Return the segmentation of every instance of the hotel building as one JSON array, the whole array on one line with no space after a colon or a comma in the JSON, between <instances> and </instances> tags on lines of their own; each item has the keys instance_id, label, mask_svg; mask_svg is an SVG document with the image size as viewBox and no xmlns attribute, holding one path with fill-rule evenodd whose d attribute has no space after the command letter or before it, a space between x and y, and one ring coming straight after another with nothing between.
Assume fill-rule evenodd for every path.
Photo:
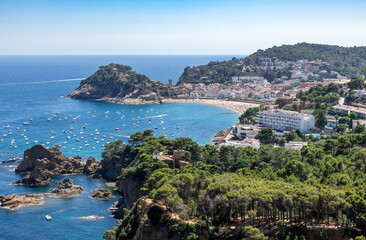
<instances>
[{"instance_id":1,"label":"hotel building","mask_svg":"<svg viewBox=\"0 0 366 240\"><path fill-rule=\"evenodd\" d=\"M302 133L307 133L314 129L314 116L308 114L298 113L299 112L280 110L276 109L276 110L263 111L258 113L258 121L260 127L270 127L275 130L282 130L280 131L289 130L298 130Z\"/></svg>"}]
</instances>

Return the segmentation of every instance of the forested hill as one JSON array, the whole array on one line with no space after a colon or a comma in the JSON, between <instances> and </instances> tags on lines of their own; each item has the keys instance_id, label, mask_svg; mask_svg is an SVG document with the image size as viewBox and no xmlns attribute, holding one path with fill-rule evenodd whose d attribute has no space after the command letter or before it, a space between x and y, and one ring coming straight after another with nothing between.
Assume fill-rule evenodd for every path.
<instances>
[{"instance_id":1,"label":"forested hill","mask_svg":"<svg viewBox=\"0 0 366 240\"><path fill-rule=\"evenodd\" d=\"M231 76L246 75L251 75L264 76L263 71L247 71L246 66L251 66L251 70L253 70L253 66L259 66L260 62L260 58L266 57L271 58L274 63L275 60L284 61L294 61L302 59L307 59L310 61L318 59L329 63L326 70L333 70L338 72L342 75L350 77L354 77L366 74L366 47L345 47L330 45L299 43L294 45L283 45L278 47L276 46L263 50L259 50L243 59L238 59L234 58L230 61L216 62L210 62L209 64L195 67L187 67L180 78L178 84L183 83L225 83L231 80Z\"/></svg>"},{"instance_id":2,"label":"forested hill","mask_svg":"<svg viewBox=\"0 0 366 240\"><path fill-rule=\"evenodd\" d=\"M131 84L153 84L154 82L144 75L134 72L131 67L119 64L112 63L105 66L100 66L98 70L92 75L82 81L80 85L87 84L99 87L112 84L118 84L118 82L128 82Z\"/></svg>"},{"instance_id":3,"label":"forested hill","mask_svg":"<svg viewBox=\"0 0 366 240\"><path fill-rule=\"evenodd\" d=\"M243 59L232 58L234 59L227 61L212 61L206 65L202 65L194 67L186 67L177 84L178 85L182 83L207 83L205 84L214 83L225 83L231 81L231 77L240 75L243 67L240 63Z\"/></svg>"},{"instance_id":4,"label":"forested hill","mask_svg":"<svg viewBox=\"0 0 366 240\"><path fill-rule=\"evenodd\" d=\"M100 66L98 70L92 75L81 81L80 86L74 91L66 96L68 97L78 99L95 99L128 104L153 104L160 103L159 96L167 96L169 93L169 86L165 84L155 82L144 75L134 72L131 67L119 64L112 63L105 66Z\"/></svg>"}]
</instances>

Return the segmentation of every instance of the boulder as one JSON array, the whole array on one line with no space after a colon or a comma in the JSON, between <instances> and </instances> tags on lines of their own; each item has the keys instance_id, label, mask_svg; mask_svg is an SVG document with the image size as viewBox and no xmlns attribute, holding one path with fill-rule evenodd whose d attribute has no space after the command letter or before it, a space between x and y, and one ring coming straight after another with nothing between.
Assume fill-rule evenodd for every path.
<instances>
[{"instance_id":1,"label":"boulder","mask_svg":"<svg viewBox=\"0 0 366 240\"><path fill-rule=\"evenodd\" d=\"M66 198L71 197L72 197L79 194L84 191L84 188L82 186L73 184L73 180L66 178L60 182L56 183L59 185L55 188L50 190L50 192L58 195L58 197Z\"/></svg>"},{"instance_id":2,"label":"boulder","mask_svg":"<svg viewBox=\"0 0 366 240\"><path fill-rule=\"evenodd\" d=\"M15 209L21 207L19 206L28 205L38 205L42 203L42 199L39 197L34 197L36 196L32 194L28 194L24 196L20 196L16 194L11 194L13 195L4 196L6 195L0 195L0 206L2 207L6 207L11 209Z\"/></svg>"},{"instance_id":3,"label":"boulder","mask_svg":"<svg viewBox=\"0 0 366 240\"><path fill-rule=\"evenodd\" d=\"M89 157L86 162L86 163L84 167L84 173L92 177L99 178L101 178L101 166L100 162L99 162L93 157Z\"/></svg>"},{"instance_id":4,"label":"boulder","mask_svg":"<svg viewBox=\"0 0 366 240\"><path fill-rule=\"evenodd\" d=\"M17 185L37 186L45 186L50 184L51 182L51 180L49 172L40 167L36 167L28 174L22 179L17 181L12 184Z\"/></svg>"},{"instance_id":5,"label":"boulder","mask_svg":"<svg viewBox=\"0 0 366 240\"><path fill-rule=\"evenodd\" d=\"M101 200L109 200L114 198L113 194L112 193L109 189L96 189L98 190L93 190L92 192L92 196L90 196L94 199Z\"/></svg>"}]
</instances>

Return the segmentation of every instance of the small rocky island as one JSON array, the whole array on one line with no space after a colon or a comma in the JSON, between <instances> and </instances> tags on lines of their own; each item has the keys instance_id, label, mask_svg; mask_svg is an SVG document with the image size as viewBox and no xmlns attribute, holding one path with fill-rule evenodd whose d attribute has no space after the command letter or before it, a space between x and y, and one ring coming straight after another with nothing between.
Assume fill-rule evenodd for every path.
<instances>
[{"instance_id":1,"label":"small rocky island","mask_svg":"<svg viewBox=\"0 0 366 240\"><path fill-rule=\"evenodd\" d=\"M109 200L114 198L113 194L112 193L109 189L96 189L98 190L93 190L92 192L92 196L90 196L94 199L101 200Z\"/></svg>"},{"instance_id":2,"label":"small rocky island","mask_svg":"<svg viewBox=\"0 0 366 240\"><path fill-rule=\"evenodd\" d=\"M84 189L82 186L73 184L73 180L66 178L60 182L56 183L59 185L55 188L50 190L51 193L55 193L57 197L66 198L72 197L81 193L85 190Z\"/></svg>"},{"instance_id":3,"label":"small rocky island","mask_svg":"<svg viewBox=\"0 0 366 240\"><path fill-rule=\"evenodd\" d=\"M28 194L24 196L20 196L16 194L13 194L8 196L2 195L0 195L0 206L3 207L11 209L16 209L20 207L20 206L31 205L38 205L43 203L42 198L37 196L33 194Z\"/></svg>"},{"instance_id":4,"label":"small rocky island","mask_svg":"<svg viewBox=\"0 0 366 240\"><path fill-rule=\"evenodd\" d=\"M17 173L29 173L24 178L13 183L15 185L40 186L45 186L50 184L51 180L50 176L77 174L86 174L92 177L99 177L101 168L100 163L90 156L86 163L81 160L81 157L77 156L71 159L62 154L60 150L56 148L45 148L41 145L35 145L24 152L23 159L14 171Z\"/></svg>"},{"instance_id":5,"label":"small rocky island","mask_svg":"<svg viewBox=\"0 0 366 240\"><path fill-rule=\"evenodd\" d=\"M111 63L111 64L104 66L100 66L97 72L85 79L81 81L80 86L74 91L65 97L77 99L101 100L124 104L132 104L136 105L145 104L157 104L161 103L160 97L170 96L172 94L171 86L160 82L156 82L148 78L147 76L133 72L131 67L123 65Z\"/></svg>"}]
</instances>

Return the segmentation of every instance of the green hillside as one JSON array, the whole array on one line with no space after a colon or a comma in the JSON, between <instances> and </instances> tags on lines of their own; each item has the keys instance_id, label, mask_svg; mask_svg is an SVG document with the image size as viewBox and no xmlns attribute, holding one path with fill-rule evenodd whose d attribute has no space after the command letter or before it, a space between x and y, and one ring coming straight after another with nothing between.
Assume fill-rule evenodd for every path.
<instances>
[{"instance_id":1,"label":"green hillside","mask_svg":"<svg viewBox=\"0 0 366 240\"><path fill-rule=\"evenodd\" d=\"M365 75L366 71L366 47L345 47L328 45L303 43L299 43L294 45L288 45L276 46L263 50L259 50L252 54L242 59L233 58L232 60L219 62L210 62L210 64L193 67L186 67L177 84L186 83L229 83L232 76L245 75L263 76L268 79L269 74L268 71L263 71L257 68L260 63L260 58L266 57L271 58L273 63L275 60L284 61L294 61L302 59L315 60L321 60L330 63L322 66L322 69L331 71L332 70L339 72L342 75L350 77ZM283 73L279 73L275 70L277 76L286 75Z\"/></svg>"}]
</instances>

